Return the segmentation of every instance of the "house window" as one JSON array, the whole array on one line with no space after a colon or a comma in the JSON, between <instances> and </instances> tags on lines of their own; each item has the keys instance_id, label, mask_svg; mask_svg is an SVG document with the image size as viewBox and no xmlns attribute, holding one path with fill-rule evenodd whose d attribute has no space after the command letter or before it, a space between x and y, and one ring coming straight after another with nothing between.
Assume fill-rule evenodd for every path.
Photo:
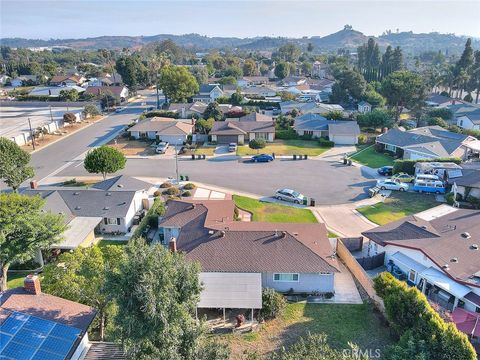
<instances>
[{"instance_id":1,"label":"house window","mask_svg":"<svg viewBox=\"0 0 480 360\"><path fill-rule=\"evenodd\" d=\"M274 282L275 281L282 282L298 282L299 280L299 274L297 273L275 273L273 277Z\"/></svg>"},{"instance_id":2,"label":"house window","mask_svg":"<svg viewBox=\"0 0 480 360\"><path fill-rule=\"evenodd\" d=\"M311 136L313 136L313 131L304 131L304 135Z\"/></svg>"},{"instance_id":3,"label":"house window","mask_svg":"<svg viewBox=\"0 0 480 360\"><path fill-rule=\"evenodd\" d=\"M120 225L121 219L119 218L104 218L104 223L107 225Z\"/></svg>"},{"instance_id":4,"label":"house window","mask_svg":"<svg viewBox=\"0 0 480 360\"><path fill-rule=\"evenodd\" d=\"M267 140L268 138L268 133L255 133L255 137L256 139L260 139Z\"/></svg>"},{"instance_id":5,"label":"house window","mask_svg":"<svg viewBox=\"0 0 480 360\"><path fill-rule=\"evenodd\" d=\"M460 122L459 126L462 127L463 127L463 120L460 120Z\"/></svg>"},{"instance_id":6,"label":"house window","mask_svg":"<svg viewBox=\"0 0 480 360\"><path fill-rule=\"evenodd\" d=\"M413 283L415 283L416 273L414 270L410 270L408 276L408 280L412 282Z\"/></svg>"},{"instance_id":7,"label":"house window","mask_svg":"<svg viewBox=\"0 0 480 360\"><path fill-rule=\"evenodd\" d=\"M396 152L396 146L388 144L385 144L385 150L388 151L392 152Z\"/></svg>"}]
</instances>

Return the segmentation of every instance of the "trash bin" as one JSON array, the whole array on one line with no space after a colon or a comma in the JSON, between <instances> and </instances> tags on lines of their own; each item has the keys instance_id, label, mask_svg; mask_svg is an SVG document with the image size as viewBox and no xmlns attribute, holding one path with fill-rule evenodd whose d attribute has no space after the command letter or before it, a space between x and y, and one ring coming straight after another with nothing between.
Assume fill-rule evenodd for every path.
<instances>
[{"instance_id":1,"label":"trash bin","mask_svg":"<svg viewBox=\"0 0 480 360\"><path fill-rule=\"evenodd\" d=\"M272 153L272 156L274 160L275 158L275 153Z\"/></svg>"},{"instance_id":2,"label":"trash bin","mask_svg":"<svg viewBox=\"0 0 480 360\"><path fill-rule=\"evenodd\" d=\"M308 155L304 155L304 158L305 160L308 159Z\"/></svg>"},{"instance_id":3,"label":"trash bin","mask_svg":"<svg viewBox=\"0 0 480 360\"><path fill-rule=\"evenodd\" d=\"M304 198L303 201L303 205L307 206L308 204L308 198Z\"/></svg>"},{"instance_id":4,"label":"trash bin","mask_svg":"<svg viewBox=\"0 0 480 360\"><path fill-rule=\"evenodd\" d=\"M311 198L310 201L310 206L314 207L315 205L315 199Z\"/></svg>"},{"instance_id":5,"label":"trash bin","mask_svg":"<svg viewBox=\"0 0 480 360\"><path fill-rule=\"evenodd\" d=\"M346 165L347 165L348 161L348 160L345 156L343 159L343 164Z\"/></svg>"},{"instance_id":6,"label":"trash bin","mask_svg":"<svg viewBox=\"0 0 480 360\"><path fill-rule=\"evenodd\" d=\"M189 181L189 176L187 175L185 175L185 181Z\"/></svg>"},{"instance_id":7,"label":"trash bin","mask_svg":"<svg viewBox=\"0 0 480 360\"><path fill-rule=\"evenodd\" d=\"M197 155L197 159L201 159L202 155Z\"/></svg>"},{"instance_id":8,"label":"trash bin","mask_svg":"<svg viewBox=\"0 0 480 360\"><path fill-rule=\"evenodd\" d=\"M184 176L182 175L180 175L180 181L184 181Z\"/></svg>"},{"instance_id":9,"label":"trash bin","mask_svg":"<svg viewBox=\"0 0 480 360\"><path fill-rule=\"evenodd\" d=\"M352 164L352 160L350 159L348 159L348 165L351 166Z\"/></svg>"},{"instance_id":10,"label":"trash bin","mask_svg":"<svg viewBox=\"0 0 480 360\"><path fill-rule=\"evenodd\" d=\"M202 156L202 159L206 159L206 155L204 153Z\"/></svg>"},{"instance_id":11,"label":"trash bin","mask_svg":"<svg viewBox=\"0 0 480 360\"><path fill-rule=\"evenodd\" d=\"M294 154L293 156L293 160L296 160L297 159L297 155Z\"/></svg>"},{"instance_id":12,"label":"trash bin","mask_svg":"<svg viewBox=\"0 0 480 360\"><path fill-rule=\"evenodd\" d=\"M192 160L195 160L195 154L192 154L191 157Z\"/></svg>"}]
</instances>

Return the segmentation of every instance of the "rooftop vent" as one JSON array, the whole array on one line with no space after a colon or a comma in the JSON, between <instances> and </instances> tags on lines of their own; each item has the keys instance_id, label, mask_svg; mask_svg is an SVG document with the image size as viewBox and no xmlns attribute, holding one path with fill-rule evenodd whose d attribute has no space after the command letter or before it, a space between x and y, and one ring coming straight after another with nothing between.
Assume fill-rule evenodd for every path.
<instances>
[{"instance_id":1,"label":"rooftop vent","mask_svg":"<svg viewBox=\"0 0 480 360\"><path fill-rule=\"evenodd\" d=\"M79 192L74 192L73 195L79 195Z\"/></svg>"},{"instance_id":2,"label":"rooftop vent","mask_svg":"<svg viewBox=\"0 0 480 360\"><path fill-rule=\"evenodd\" d=\"M122 188L125 186L122 184L118 184L117 187Z\"/></svg>"},{"instance_id":3,"label":"rooftop vent","mask_svg":"<svg viewBox=\"0 0 480 360\"><path fill-rule=\"evenodd\" d=\"M119 204L121 205L126 205L126 202L124 201Z\"/></svg>"},{"instance_id":4,"label":"rooftop vent","mask_svg":"<svg viewBox=\"0 0 480 360\"><path fill-rule=\"evenodd\" d=\"M465 232L461 234L463 238L464 238L468 239L472 237L471 236L470 234L471 233Z\"/></svg>"},{"instance_id":5,"label":"rooftop vent","mask_svg":"<svg viewBox=\"0 0 480 360\"><path fill-rule=\"evenodd\" d=\"M75 210L79 210L82 208L80 206L76 206L75 209Z\"/></svg>"},{"instance_id":6,"label":"rooftop vent","mask_svg":"<svg viewBox=\"0 0 480 360\"><path fill-rule=\"evenodd\" d=\"M452 257L454 258L451 258L450 262L454 263L458 263L458 258L456 257Z\"/></svg>"},{"instance_id":7,"label":"rooftop vent","mask_svg":"<svg viewBox=\"0 0 480 360\"><path fill-rule=\"evenodd\" d=\"M106 206L102 209L105 210L109 210L109 208L110 207Z\"/></svg>"},{"instance_id":8,"label":"rooftop vent","mask_svg":"<svg viewBox=\"0 0 480 360\"><path fill-rule=\"evenodd\" d=\"M446 264L442 266L442 269L447 270L449 270L449 266L450 265Z\"/></svg>"},{"instance_id":9,"label":"rooftop vent","mask_svg":"<svg viewBox=\"0 0 480 360\"><path fill-rule=\"evenodd\" d=\"M421 228L425 230L426 229L428 228L424 225L422 225Z\"/></svg>"},{"instance_id":10,"label":"rooftop vent","mask_svg":"<svg viewBox=\"0 0 480 360\"><path fill-rule=\"evenodd\" d=\"M478 250L479 249L479 245L477 244L472 244L471 247L472 250Z\"/></svg>"},{"instance_id":11,"label":"rooftop vent","mask_svg":"<svg viewBox=\"0 0 480 360\"><path fill-rule=\"evenodd\" d=\"M282 231L280 235L280 239L281 239L285 238L287 233L284 231Z\"/></svg>"},{"instance_id":12,"label":"rooftop vent","mask_svg":"<svg viewBox=\"0 0 480 360\"><path fill-rule=\"evenodd\" d=\"M214 230L210 230L208 231L209 235L213 235L214 234Z\"/></svg>"},{"instance_id":13,"label":"rooftop vent","mask_svg":"<svg viewBox=\"0 0 480 360\"><path fill-rule=\"evenodd\" d=\"M108 192L107 191L106 196L111 196L111 194L112 193Z\"/></svg>"},{"instance_id":14,"label":"rooftop vent","mask_svg":"<svg viewBox=\"0 0 480 360\"><path fill-rule=\"evenodd\" d=\"M225 231L221 231L220 234L222 238L225 237L226 233Z\"/></svg>"}]
</instances>

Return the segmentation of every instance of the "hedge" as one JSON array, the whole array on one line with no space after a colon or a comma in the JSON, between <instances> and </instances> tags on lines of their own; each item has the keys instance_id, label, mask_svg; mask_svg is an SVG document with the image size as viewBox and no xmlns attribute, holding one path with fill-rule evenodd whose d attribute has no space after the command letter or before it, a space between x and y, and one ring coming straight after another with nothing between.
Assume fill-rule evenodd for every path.
<instances>
[{"instance_id":1,"label":"hedge","mask_svg":"<svg viewBox=\"0 0 480 360\"><path fill-rule=\"evenodd\" d=\"M319 145L323 147L334 147L335 143L332 141L322 138L321 137L318 141Z\"/></svg>"},{"instance_id":2,"label":"hedge","mask_svg":"<svg viewBox=\"0 0 480 360\"><path fill-rule=\"evenodd\" d=\"M141 221L134 233L131 239L134 239L142 237L143 233L148 226L155 226L157 221L158 217L164 215L165 209L163 201L159 198L155 198L153 203L151 207L145 216Z\"/></svg>"},{"instance_id":3,"label":"hedge","mask_svg":"<svg viewBox=\"0 0 480 360\"><path fill-rule=\"evenodd\" d=\"M283 130L276 130L275 135L275 136L277 139L288 140L299 139L300 137L296 132L294 129L290 128L291 129Z\"/></svg>"},{"instance_id":4,"label":"hedge","mask_svg":"<svg viewBox=\"0 0 480 360\"><path fill-rule=\"evenodd\" d=\"M374 287L377 293L384 301L387 319L391 327L400 338L400 342L389 349L387 358L404 358L393 355L404 354L412 343L423 344L418 358L441 360L473 360L477 359L475 351L467 336L458 330L452 322L448 323L432 308L424 294L414 287L410 287L404 282L396 279L387 271L374 278Z\"/></svg>"},{"instance_id":5,"label":"hedge","mask_svg":"<svg viewBox=\"0 0 480 360\"><path fill-rule=\"evenodd\" d=\"M145 113L145 117L148 118L156 117L160 117L175 118L175 119L179 118L179 114L175 112L163 110L155 110Z\"/></svg>"},{"instance_id":6,"label":"hedge","mask_svg":"<svg viewBox=\"0 0 480 360\"><path fill-rule=\"evenodd\" d=\"M455 158L441 158L431 159L409 160L394 160L393 172L394 174L403 172L414 176L415 170L415 164L418 162L452 162L456 164L462 164L462 159L453 157Z\"/></svg>"}]
</instances>

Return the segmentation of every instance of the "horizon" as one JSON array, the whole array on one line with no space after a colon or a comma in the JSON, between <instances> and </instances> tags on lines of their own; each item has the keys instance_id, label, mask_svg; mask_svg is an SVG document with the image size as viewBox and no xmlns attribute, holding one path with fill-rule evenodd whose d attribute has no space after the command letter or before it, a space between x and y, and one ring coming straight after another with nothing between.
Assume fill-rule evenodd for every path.
<instances>
[{"instance_id":1,"label":"horizon","mask_svg":"<svg viewBox=\"0 0 480 360\"><path fill-rule=\"evenodd\" d=\"M323 37L341 30L347 24L366 35L378 37L387 30L403 32L453 34L460 36L480 38L480 2L443 0L437 1L381 1L375 0L363 1L357 0L341 1L276 1L263 0L242 2L234 0L222 1L166 1L144 0L140 1L122 0L113 1L69 0L58 1L0 0L1 17L0 33L2 38L22 38L39 40L92 38L104 36L124 36L135 37L165 34L178 36L192 34L210 37L229 37L244 38L267 37L297 38L318 36ZM194 21L212 17L213 21ZM297 22L294 17L301 17L304 21ZM425 11L429 12L430 16L424 17ZM325 12L332 15L325 18ZM81 27L75 26L81 22Z\"/></svg>"}]
</instances>

